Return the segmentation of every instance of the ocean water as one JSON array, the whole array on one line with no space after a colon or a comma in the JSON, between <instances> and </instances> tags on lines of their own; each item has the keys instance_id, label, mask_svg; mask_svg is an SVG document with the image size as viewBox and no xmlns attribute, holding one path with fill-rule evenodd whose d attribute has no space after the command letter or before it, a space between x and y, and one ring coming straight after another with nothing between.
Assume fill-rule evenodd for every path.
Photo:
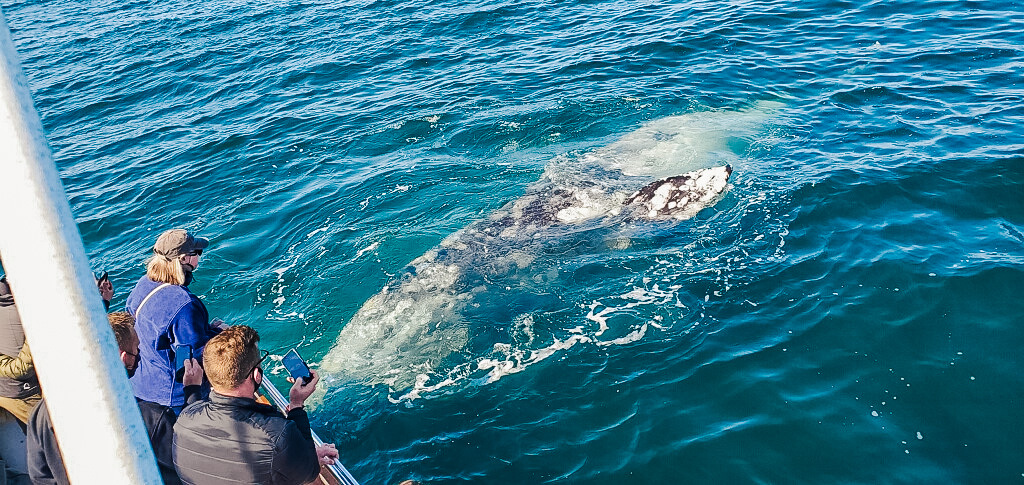
<instances>
[{"instance_id":1,"label":"ocean water","mask_svg":"<svg viewBox=\"0 0 1024 485\"><path fill-rule=\"evenodd\" d=\"M1024 298L1024 9L1010 1L796 2L506 1L304 1L300 2L32 0L1 2L93 267L109 271L122 306L159 231L180 225L212 239L192 285L215 316L260 330L263 346L279 356L293 347L324 371L326 388L313 409L314 429L339 447L343 463L365 484L393 484L409 477L425 483L1024 483ZM551 228L484 249L460 269L459 287L429 287L411 298L409 312L426 309L427 316L363 335L344 330L368 300L412 276L406 266L464 228L488 225L489 216L554 179L601 181L608 173L592 169L623 136L679 119L674 158L645 146L616 153L626 165L657 159L657 176L729 162L735 170L725 198L686 221L650 222L609 218ZM369 351L371 367L356 375L329 361L339 338Z\"/></svg>"}]
</instances>

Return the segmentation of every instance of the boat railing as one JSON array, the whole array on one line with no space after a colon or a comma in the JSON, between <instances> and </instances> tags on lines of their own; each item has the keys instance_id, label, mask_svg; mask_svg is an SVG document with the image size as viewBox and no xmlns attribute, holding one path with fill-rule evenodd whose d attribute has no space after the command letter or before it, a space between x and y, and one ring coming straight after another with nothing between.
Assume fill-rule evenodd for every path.
<instances>
[{"instance_id":1,"label":"boat railing","mask_svg":"<svg viewBox=\"0 0 1024 485\"><path fill-rule=\"evenodd\" d=\"M6 21L0 18L0 205L4 210L0 241L4 268L16 299L26 339L30 344L37 377L46 392L46 402L69 479L76 484L160 484L160 476L147 433L117 351L117 347L92 275L86 253L29 91Z\"/></svg>"},{"instance_id":2,"label":"boat railing","mask_svg":"<svg viewBox=\"0 0 1024 485\"><path fill-rule=\"evenodd\" d=\"M338 459L332 465L324 465L323 468L328 470L339 483L346 485L359 485L356 480L340 462ZM286 409L288 401L268 379L264 379L262 383L262 391L273 404L282 410ZM311 430L316 447L325 444L315 432Z\"/></svg>"}]
</instances>

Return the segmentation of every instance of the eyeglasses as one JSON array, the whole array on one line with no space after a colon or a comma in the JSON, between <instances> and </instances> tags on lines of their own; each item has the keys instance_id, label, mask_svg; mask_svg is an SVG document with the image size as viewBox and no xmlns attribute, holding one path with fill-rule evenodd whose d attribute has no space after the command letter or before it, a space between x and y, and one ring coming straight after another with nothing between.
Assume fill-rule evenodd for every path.
<instances>
[{"instance_id":1,"label":"eyeglasses","mask_svg":"<svg viewBox=\"0 0 1024 485\"><path fill-rule=\"evenodd\" d=\"M261 350L261 357L260 359L255 366L251 369L249 373L250 375L254 373L256 369L260 367L263 361L268 357L269 353L269 351L263 350Z\"/></svg>"}]
</instances>

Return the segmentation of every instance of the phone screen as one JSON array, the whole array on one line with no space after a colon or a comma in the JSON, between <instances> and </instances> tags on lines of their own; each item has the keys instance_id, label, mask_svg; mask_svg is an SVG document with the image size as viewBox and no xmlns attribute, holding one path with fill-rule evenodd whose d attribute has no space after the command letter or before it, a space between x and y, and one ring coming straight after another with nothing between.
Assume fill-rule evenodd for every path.
<instances>
[{"instance_id":1,"label":"phone screen","mask_svg":"<svg viewBox=\"0 0 1024 485\"><path fill-rule=\"evenodd\" d=\"M282 362L288 371L291 377L296 379L301 378L308 383L312 376L307 365L294 349L292 349L283 357Z\"/></svg>"},{"instance_id":2,"label":"phone screen","mask_svg":"<svg viewBox=\"0 0 1024 485\"><path fill-rule=\"evenodd\" d=\"M175 377L178 382L181 382L184 371L184 366L185 360L193 358L193 348L189 345L175 346L175 365L176 373Z\"/></svg>"}]
</instances>

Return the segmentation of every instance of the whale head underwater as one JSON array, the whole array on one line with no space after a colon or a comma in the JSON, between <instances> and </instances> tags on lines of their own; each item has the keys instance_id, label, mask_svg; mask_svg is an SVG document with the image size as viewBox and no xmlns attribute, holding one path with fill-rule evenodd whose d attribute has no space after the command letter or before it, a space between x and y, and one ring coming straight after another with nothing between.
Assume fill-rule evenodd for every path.
<instances>
[{"instance_id":1,"label":"whale head underwater","mask_svg":"<svg viewBox=\"0 0 1024 485\"><path fill-rule=\"evenodd\" d=\"M556 254L567 244L593 228L612 228L620 232L653 224L670 224L689 219L723 199L738 155L730 149L730 141L754 134L778 103L764 103L747 110L700 112L657 119L605 146L575 157L562 156L549 163L539 181L528 186L524 195L442 240L438 246L409 263L403 272L365 303L340 331L337 340L318 366L329 387L353 383L366 385L385 384L395 391L413 389L402 397L413 398L461 379L480 381L479 372L490 373L484 380L494 380L496 362L483 354L504 344L486 341L486 331L474 327L466 313L479 312L481 305L497 308L505 304L505 296L493 294L541 279L533 272L536 260L547 252Z\"/></svg>"}]
</instances>

